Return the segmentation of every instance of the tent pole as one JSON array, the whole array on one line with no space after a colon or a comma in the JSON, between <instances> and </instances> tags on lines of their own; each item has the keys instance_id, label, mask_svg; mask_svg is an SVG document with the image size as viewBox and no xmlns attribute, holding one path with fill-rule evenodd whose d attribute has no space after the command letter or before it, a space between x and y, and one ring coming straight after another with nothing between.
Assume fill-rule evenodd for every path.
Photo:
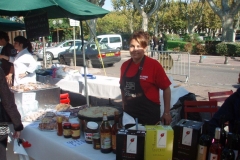
<instances>
[{"instance_id":1,"label":"tent pole","mask_svg":"<svg viewBox=\"0 0 240 160\"><path fill-rule=\"evenodd\" d=\"M86 66L85 55L84 39L83 32L82 19L81 21L80 19L80 26L81 34L82 46L83 60L84 74L85 85L84 90L85 88L85 94L88 107L89 105L90 107L89 102L88 90L87 81Z\"/></svg>"},{"instance_id":2,"label":"tent pole","mask_svg":"<svg viewBox=\"0 0 240 160\"><path fill-rule=\"evenodd\" d=\"M45 39L44 35L42 39L43 41L43 61L44 65L43 63L44 69L46 69L46 50L45 46L46 47L45 43Z\"/></svg>"}]
</instances>

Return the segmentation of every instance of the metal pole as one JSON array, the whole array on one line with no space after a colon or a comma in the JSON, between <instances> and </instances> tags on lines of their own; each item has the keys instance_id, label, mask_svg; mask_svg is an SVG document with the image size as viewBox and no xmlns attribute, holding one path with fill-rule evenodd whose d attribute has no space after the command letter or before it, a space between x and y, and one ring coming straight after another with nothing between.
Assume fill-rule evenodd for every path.
<instances>
[{"instance_id":1,"label":"metal pole","mask_svg":"<svg viewBox=\"0 0 240 160\"><path fill-rule=\"evenodd\" d=\"M74 69L76 69L76 50L75 45L76 47L75 42L75 26L73 26L73 33L74 47Z\"/></svg>"},{"instance_id":2,"label":"metal pole","mask_svg":"<svg viewBox=\"0 0 240 160\"><path fill-rule=\"evenodd\" d=\"M59 38L58 27L57 28L57 41L59 44Z\"/></svg>"},{"instance_id":3,"label":"metal pole","mask_svg":"<svg viewBox=\"0 0 240 160\"><path fill-rule=\"evenodd\" d=\"M83 60L84 74L85 84L85 88L84 86L85 90L85 94L88 107L89 105L90 107L89 103L88 88L87 82L86 67L85 54L84 41L83 32L82 19L80 22L81 30L81 34L82 46Z\"/></svg>"}]
</instances>

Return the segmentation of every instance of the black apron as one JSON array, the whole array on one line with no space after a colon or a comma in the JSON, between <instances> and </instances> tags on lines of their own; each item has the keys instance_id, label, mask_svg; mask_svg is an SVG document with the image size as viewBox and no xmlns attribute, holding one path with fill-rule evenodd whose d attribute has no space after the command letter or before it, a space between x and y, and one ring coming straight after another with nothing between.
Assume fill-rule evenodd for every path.
<instances>
[{"instance_id":1,"label":"black apron","mask_svg":"<svg viewBox=\"0 0 240 160\"><path fill-rule=\"evenodd\" d=\"M135 76L131 77L126 77L126 74L132 62L132 59L131 61L127 67L122 77L121 90L122 90L125 97L124 111L130 115L134 118L138 118L139 123L146 125L154 125L158 122L160 121L160 105L153 102L148 99L144 93L144 92L140 84L140 75L142 71L144 62L145 60L145 55L140 63L140 65L138 71Z\"/></svg>"}]
</instances>

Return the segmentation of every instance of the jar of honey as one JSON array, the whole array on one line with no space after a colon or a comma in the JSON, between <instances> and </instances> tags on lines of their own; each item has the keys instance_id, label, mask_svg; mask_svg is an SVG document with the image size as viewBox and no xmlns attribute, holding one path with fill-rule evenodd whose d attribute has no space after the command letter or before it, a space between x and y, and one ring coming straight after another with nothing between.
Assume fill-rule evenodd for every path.
<instances>
[{"instance_id":1,"label":"jar of honey","mask_svg":"<svg viewBox=\"0 0 240 160\"><path fill-rule=\"evenodd\" d=\"M63 132L64 138L71 138L72 136L71 127L71 123L67 122L63 124Z\"/></svg>"},{"instance_id":2,"label":"jar of honey","mask_svg":"<svg viewBox=\"0 0 240 160\"><path fill-rule=\"evenodd\" d=\"M71 134L72 138L73 139L79 139L80 137L80 125L78 123L74 123L72 124L71 125L71 130L72 136Z\"/></svg>"}]
</instances>

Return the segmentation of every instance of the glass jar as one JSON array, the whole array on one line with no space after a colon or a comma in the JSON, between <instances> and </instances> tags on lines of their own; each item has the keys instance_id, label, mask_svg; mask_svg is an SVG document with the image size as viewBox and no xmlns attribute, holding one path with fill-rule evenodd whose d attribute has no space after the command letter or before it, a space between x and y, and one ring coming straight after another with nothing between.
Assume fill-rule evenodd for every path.
<instances>
[{"instance_id":1,"label":"glass jar","mask_svg":"<svg viewBox=\"0 0 240 160\"><path fill-rule=\"evenodd\" d=\"M92 144L92 139L93 133L98 133L98 124L95 122L89 122L88 121L87 126L85 130L84 135L86 143L91 144Z\"/></svg>"},{"instance_id":2,"label":"glass jar","mask_svg":"<svg viewBox=\"0 0 240 160\"><path fill-rule=\"evenodd\" d=\"M67 123L69 122L63 124L63 132L64 138L71 138L72 137L71 128L71 123Z\"/></svg>"},{"instance_id":3,"label":"glass jar","mask_svg":"<svg viewBox=\"0 0 240 160\"><path fill-rule=\"evenodd\" d=\"M100 138L99 133L93 133L92 140L93 144L93 148L96 149L101 149L100 142Z\"/></svg>"},{"instance_id":4,"label":"glass jar","mask_svg":"<svg viewBox=\"0 0 240 160\"><path fill-rule=\"evenodd\" d=\"M72 139L79 139L80 137L80 125L76 123L72 124L71 123L71 127Z\"/></svg>"}]
</instances>

